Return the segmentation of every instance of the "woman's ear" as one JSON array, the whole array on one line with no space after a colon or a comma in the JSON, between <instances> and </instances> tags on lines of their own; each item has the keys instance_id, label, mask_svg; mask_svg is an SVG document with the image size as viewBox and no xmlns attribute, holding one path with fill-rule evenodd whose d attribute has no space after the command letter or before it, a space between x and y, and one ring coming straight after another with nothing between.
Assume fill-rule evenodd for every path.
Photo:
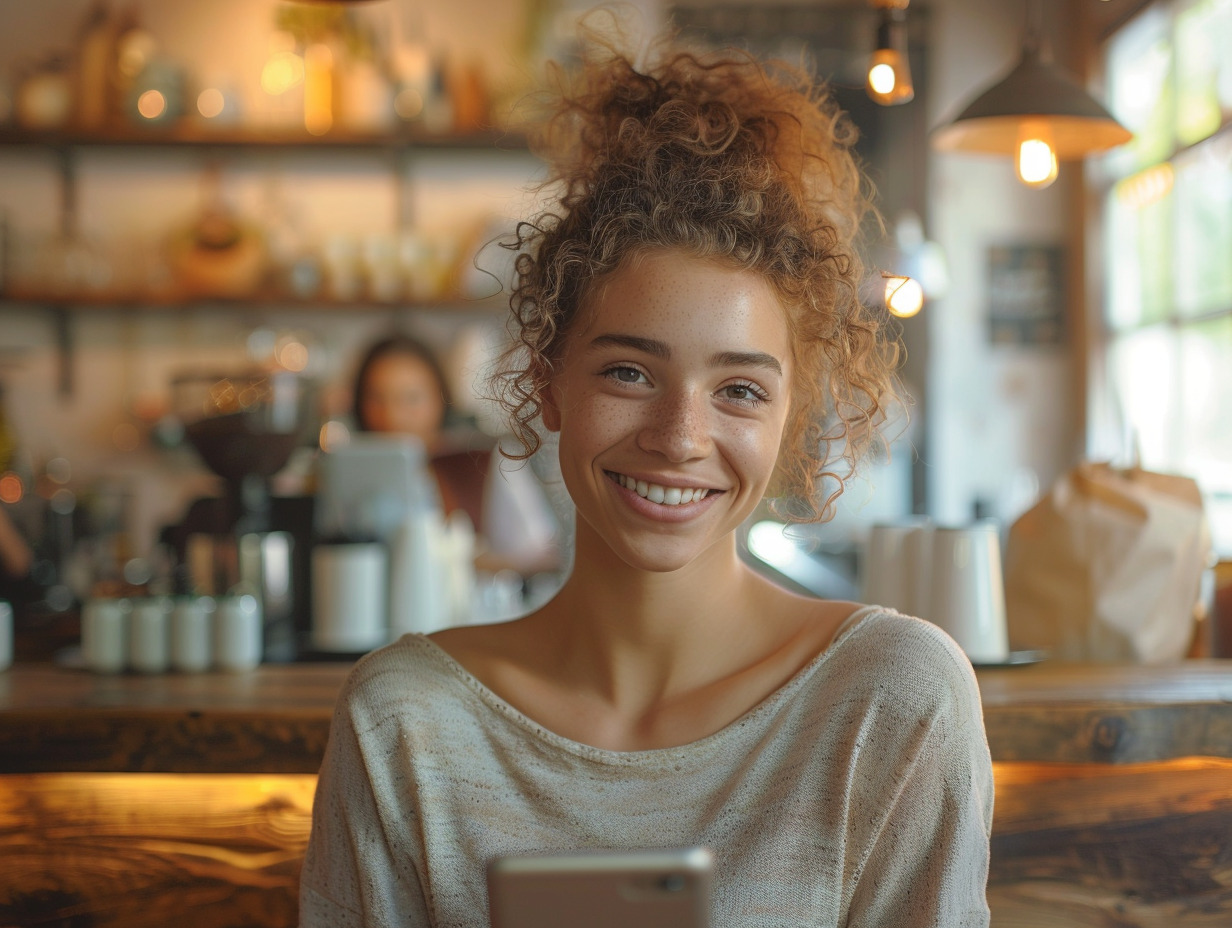
<instances>
[{"instance_id":1,"label":"woman's ear","mask_svg":"<svg viewBox=\"0 0 1232 928\"><path fill-rule=\"evenodd\" d=\"M554 385L550 382L539 390L541 409L541 417L544 427L549 431L557 433L560 429L561 420L559 403Z\"/></svg>"}]
</instances>

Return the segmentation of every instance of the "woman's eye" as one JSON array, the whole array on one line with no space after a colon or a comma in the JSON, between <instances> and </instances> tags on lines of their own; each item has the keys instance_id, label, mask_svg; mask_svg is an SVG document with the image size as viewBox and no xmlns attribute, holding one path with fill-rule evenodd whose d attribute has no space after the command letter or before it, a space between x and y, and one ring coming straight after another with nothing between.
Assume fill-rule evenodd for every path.
<instances>
[{"instance_id":1,"label":"woman's eye","mask_svg":"<svg viewBox=\"0 0 1232 928\"><path fill-rule=\"evenodd\" d=\"M624 383L633 384L641 382L645 377L640 370L630 367L615 367L604 371L605 375L619 382Z\"/></svg>"},{"instance_id":2,"label":"woman's eye","mask_svg":"<svg viewBox=\"0 0 1232 928\"><path fill-rule=\"evenodd\" d=\"M767 401L767 397L752 384L732 384L723 388L723 392L727 399L743 403L755 403Z\"/></svg>"}]
</instances>

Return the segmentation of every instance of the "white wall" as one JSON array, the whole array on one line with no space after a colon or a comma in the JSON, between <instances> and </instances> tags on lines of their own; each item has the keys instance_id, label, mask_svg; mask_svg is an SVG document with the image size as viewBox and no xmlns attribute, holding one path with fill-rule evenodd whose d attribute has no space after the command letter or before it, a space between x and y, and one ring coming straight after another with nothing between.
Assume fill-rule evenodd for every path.
<instances>
[{"instance_id":1,"label":"white wall","mask_svg":"<svg viewBox=\"0 0 1232 928\"><path fill-rule=\"evenodd\" d=\"M1072 340L1060 347L992 347L987 334L987 267L989 246L1011 244L1068 244L1074 232L1069 205L1081 174L1078 164L1062 165L1060 179L1046 190L1033 191L1016 182L1009 159L933 153L929 170L929 232L945 249L952 283L946 298L927 307L930 347L924 426L928 436L926 460L930 514L943 521L958 522L970 519L977 498L989 503L995 515L1011 519L1029 499L1024 496L1033 480L1045 487L1070 464L1077 451L1078 399L1073 381ZM1025 4L1008 0L938 0L931 5L930 127L953 117L979 91L1001 77L1018 58ZM1057 61L1064 61L1062 18L1073 13L1063 1L1042 2L1045 30L1056 47Z\"/></svg>"}]
</instances>

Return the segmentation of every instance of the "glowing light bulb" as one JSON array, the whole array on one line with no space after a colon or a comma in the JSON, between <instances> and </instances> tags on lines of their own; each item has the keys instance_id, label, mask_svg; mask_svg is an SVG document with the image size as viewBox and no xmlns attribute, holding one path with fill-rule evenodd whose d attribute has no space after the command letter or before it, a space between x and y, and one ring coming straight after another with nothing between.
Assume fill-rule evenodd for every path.
<instances>
[{"instance_id":1,"label":"glowing light bulb","mask_svg":"<svg viewBox=\"0 0 1232 928\"><path fill-rule=\"evenodd\" d=\"M877 49L872 55L866 81L866 91L873 100L883 105L894 105L909 102L914 96L914 90L906 55L892 48Z\"/></svg>"},{"instance_id":2,"label":"glowing light bulb","mask_svg":"<svg viewBox=\"0 0 1232 928\"><path fill-rule=\"evenodd\" d=\"M908 54L904 3L899 7L885 6L881 11L874 48L869 60L869 66L866 78L866 91L869 97L879 104L888 106L909 102L915 95L908 60Z\"/></svg>"},{"instance_id":3,"label":"glowing light bulb","mask_svg":"<svg viewBox=\"0 0 1232 928\"><path fill-rule=\"evenodd\" d=\"M878 94L887 95L893 91L896 81L893 67L885 62L873 65L870 69L868 77L869 86Z\"/></svg>"},{"instance_id":4,"label":"glowing light bulb","mask_svg":"<svg viewBox=\"0 0 1232 928\"><path fill-rule=\"evenodd\" d=\"M1053 183L1058 175L1058 161L1050 130L1046 123L1027 121L1023 125L1019 133L1016 162L1016 172L1019 179L1023 184L1036 189L1042 189Z\"/></svg>"},{"instance_id":5,"label":"glowing light bulb","mask_svg":"<svg viewBox=\"0 0 1232 928\"><path fill-rule=\"evenodd\" d=\"M221 91L216 88L207 88L198 95L197 102L198 111L204 118L212 119L218 116L223 112L225 105L225 98Z\"/></svg>"},{"instance_id":6,"label":"glowing light bulb","mask_svg":"<svg viewBox=\"0 0 1232 928\"><path fill-rule=\"evenodd\" d=\"M21 501L25 492L22 479L15 473L10 471L0 475L0 501L9 504L14 504Z\"/></svg>"},{"instance_id":7,"label":"glowing light bulb","mask_svg":"<svg viewBox=\"0 0 1232 928\"><path fill-rule=\"evenodd\" d=\"M151 89L140 94L137 101L137 109L141 116L147 119L157 119L166 111L166 99L161 92Z\"/></svg>"},{"instance_id":8,"label":"glowing light bulb","mask_svg":"<svg viewBox=\"0 0 1232 928\"><path fill-rule=\"evenodd\" d=\"M901 318L909 318L917 314L922 308L924 299L923 290L920 284L912 278L899 275L887 275L885 279L885 291L884 298L887 309L894 315Z\"/></svg>"}]
</instances>

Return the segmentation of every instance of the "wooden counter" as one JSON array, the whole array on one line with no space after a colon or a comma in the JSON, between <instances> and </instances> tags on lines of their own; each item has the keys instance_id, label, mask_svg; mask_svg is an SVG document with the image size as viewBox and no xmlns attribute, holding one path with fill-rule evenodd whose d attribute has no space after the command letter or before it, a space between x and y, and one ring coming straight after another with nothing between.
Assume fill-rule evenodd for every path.
<instances>
[{"instance_id":1,"label":"wooden counter","mask_svg":"<svg viewBox=\"0 0 1232 928\"><path fill-rule=\"evenodd\" d=\"M324 750L334 700L349 666L341 664L266 665L250 673L140 676L103 676L46 665L18 665L0 676L0 773L75 772L316 773ZM1167 667L1048 664L978 671L989 743L994 761L1136 764L1192 756L1232 758L1232 661L1190 661Z\"/></svg>"},{"instance_id":2,"label":"wooden counter","mask_svg":"<svg viewBox=\"0 0 1232 928\"><path fill-rule=\"evenodd\" d=\"M324 750L334 699L349 667L339 664L265 666L251 673L104 677L42 665L17 665L0 675L0 926L79 923L100 926L294 926L298 872L308 834L315 774ZM1099 925L1210 928L1232 924L1232 661L1197 661L1161 668L1042 664L978 671L997 789L988 895L995 928Z\"/></svg>"}]
</instances>

